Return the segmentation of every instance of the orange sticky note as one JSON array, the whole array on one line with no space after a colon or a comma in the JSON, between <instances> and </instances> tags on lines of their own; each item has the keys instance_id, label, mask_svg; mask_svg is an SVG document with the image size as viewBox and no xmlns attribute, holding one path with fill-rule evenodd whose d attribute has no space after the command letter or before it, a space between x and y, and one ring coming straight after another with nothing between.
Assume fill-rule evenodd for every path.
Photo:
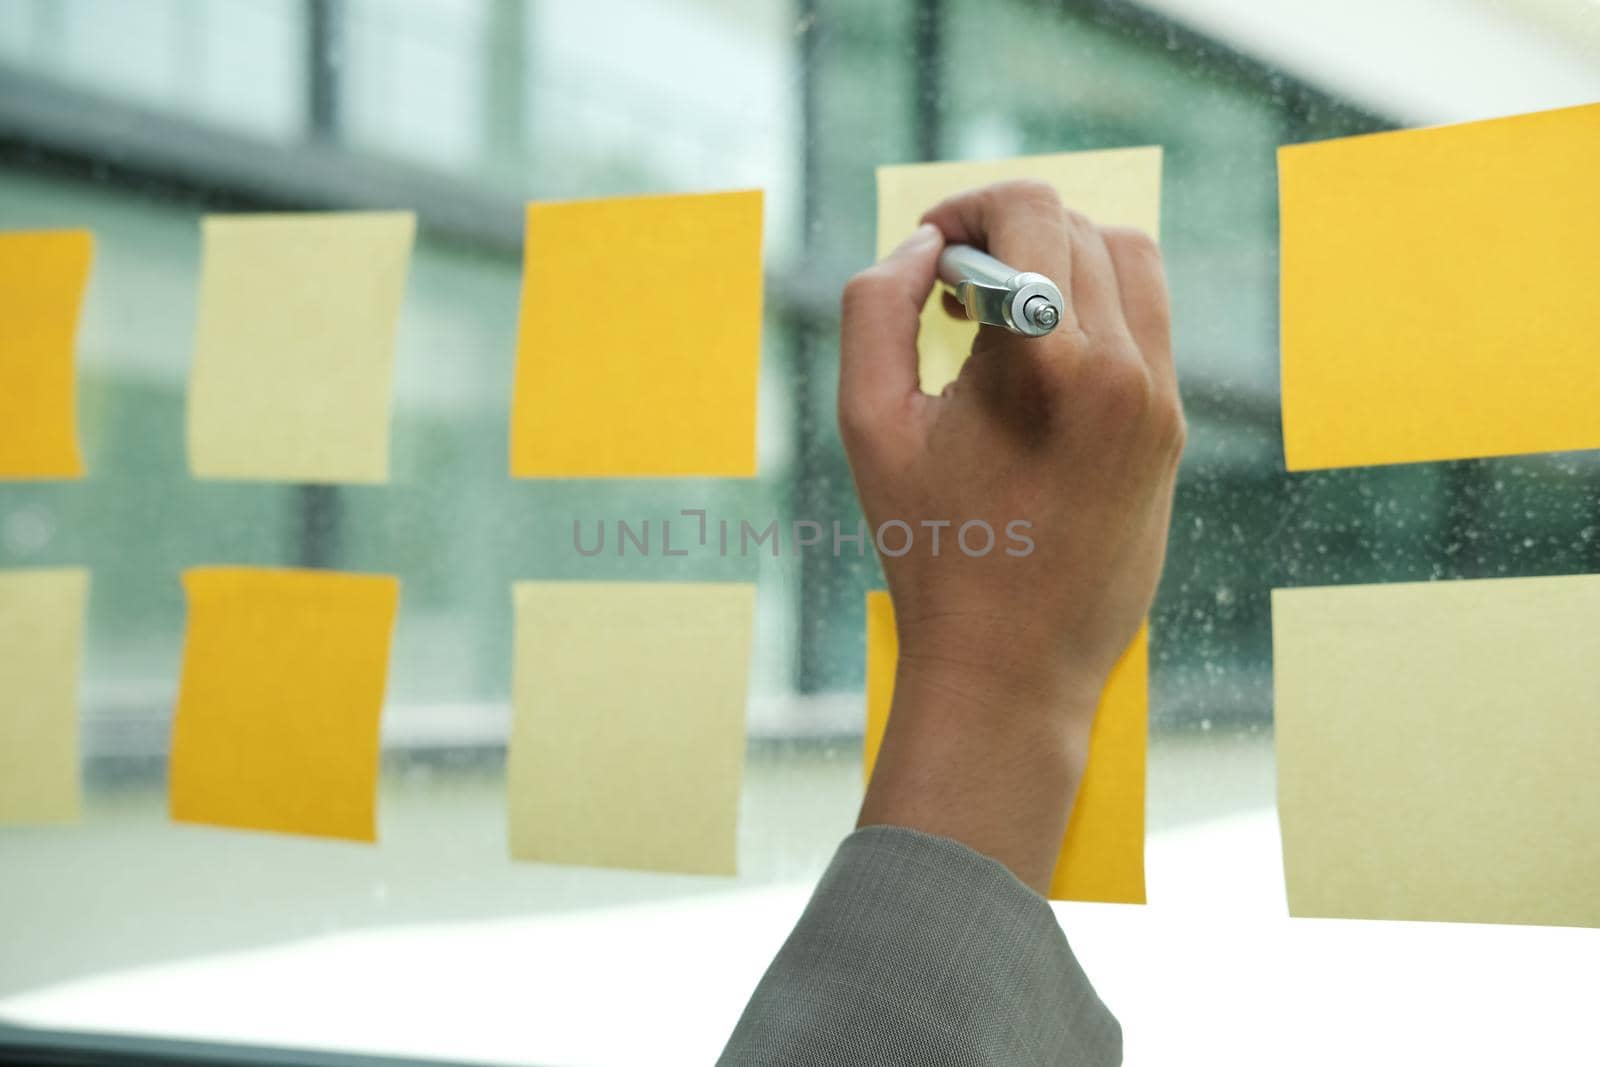
<instances>
[{"instance_id":1,"label":"orange sticky note","mask_svg":"<svg viewBox=\"0 0 1600 1067\"><path fill-rule=\"evenodd\" d=\"M76 426L75 339L80 308L89 273L93 241L88 230L0 233L0 479L61 479L82 477L84 470Z\"/></svg>"},{"instance_id":2,"label":"orange sticky note","mask_svg":"<svg viewBox=\"0 0 1600 1067\"><path fill-rule=\"evenodd\" d=\"M1279 149L1282 258L1282 405L1287 467L1294 470L1600 448L1600 300L1594 296L1600 253L1600 104L1456 126L1378 134Z\"/></svg>"},{"instance_id":3,"label":"orange sticky note","mask_svg":"<svg viewBox=\"0 0 1600 1067\"><path fill-rule=\"evenodd\" d=\"M184 574L189 616L169 775L171 816L177 821L369 841L374 840L380 718L400 583L392 577L329 572L220 567L195 569Z\"/></svg>"},{"instance_id":4,"label":"orange sticky note","mask_svg":"<svg viewBox=\"0 0 1600 1067\"><path fill-rule=\"evenodd\" d=\"M1092 732L1087 767L1070 818L1050 888L1050 899L1138 904L1146 903L1144 864L1146 759L1148 728L1148 625L1142 627L1111 673L1101 698ZM869 780L885 733L892 704L898 647L892 602L887 592L873 591L867 596L867 625L865 771Z\"/></svg>"},{"instance_id":5,"label":"orange sticky note","mask_svg":"<svg viewBox=\"0 0 1600 1067\"><path fill-rule=\"evenodd\" d=\"M525 264L510 440L510 466L513 477L687 476L748 477L756 474L756 412L762 308L762 194L757 191L530 204L528 208Z\"/></svg>"}]
</instances>

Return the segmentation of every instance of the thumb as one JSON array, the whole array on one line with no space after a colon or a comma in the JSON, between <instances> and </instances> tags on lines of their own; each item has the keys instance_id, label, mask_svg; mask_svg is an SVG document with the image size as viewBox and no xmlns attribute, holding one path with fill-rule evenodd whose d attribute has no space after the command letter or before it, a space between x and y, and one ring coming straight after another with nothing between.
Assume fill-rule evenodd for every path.
<instances>
[{"instance_id":1,"label":"thumb","mask_svg":"<svg viewBox=\"0 0 1600 1067\"><path fill-rule=\"evenodd\" d=\"M847 429L873 423L879 413L918 393L917 336L921 313L934 286L943 237L938 227L924 223L884 259L856 275L846 286L842 297L839 402L840 419Z\"/></svg>"}]
</instances>

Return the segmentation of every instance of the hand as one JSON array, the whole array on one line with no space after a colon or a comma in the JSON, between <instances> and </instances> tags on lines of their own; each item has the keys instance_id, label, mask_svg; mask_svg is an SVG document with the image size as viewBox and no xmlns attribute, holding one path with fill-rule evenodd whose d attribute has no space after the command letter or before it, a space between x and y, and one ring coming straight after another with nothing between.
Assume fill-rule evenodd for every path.
<instances>
[{"instance_id":1,"label":"hand","mask_svg":"<svg viewBox=\"0 0 1600 1067\"><path fill-rule=\"evenodd\" d=\"M1186 433L1172 360L1169 304L1158 247L1139 231L1101 227L1063 207L1053 190L1039 183L1012 181L953 197L928 212L923 226L886 259L854 277L844 292L839 407L841 432L869 526L883 532L880 553L896 612L901 651L893 712L861 821L896 823L954 837L1003 861L1035 889L1047 886L1084 760L1095 706L1107 676L1149 609L1164 557L1175 475ZM918 390L916 342L920 312L935 283L938 255L946 241L974 244L1016 268L1045 274L1060 286L1066 307L1060 325L1044 338L1025 338L985 325L957 380L936 398Z\"/></svg>"}]
</instances>

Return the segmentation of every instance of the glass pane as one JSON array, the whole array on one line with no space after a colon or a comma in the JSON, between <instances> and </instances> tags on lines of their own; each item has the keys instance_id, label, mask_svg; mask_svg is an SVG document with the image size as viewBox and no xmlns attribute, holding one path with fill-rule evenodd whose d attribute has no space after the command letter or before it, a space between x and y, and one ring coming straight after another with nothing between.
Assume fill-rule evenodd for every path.
<instances>
[{"instance_id":1,"label":"glass pane","mask_svg":"<svg viewBox=\"0 0 1600 1067\"><path fill-rule=\"evenodd\" d=\"M795 549L793 521L853 532L860 515L834 423L838 289L875 249L874 167L884 163L1160 143L1165 149L1163 228L1191 441L1180 480L1168 568L1154 611L1148 910L1060 906L1067 930L1136 1043L1155 1050L1174 1019L1244 1027L1240 1011L1317 980L1384 989L1370 957L1340 956L1314 923L1285 934L1273 791L1269 592L1274 586L1588 572L1600 568L1600 465L1592 453L1286 475L1278 420L1276 146L1433 119L1418 108L1459 91L1481 115L1519 109L1543 69L1557 91L1600 90L1599 32L1577 4L1502 5L1515 56L1491 78L1434 81L1413 99L1314 41L1255 56L1261 37L1218 15L1213 37L1126 4L1044 5L1017 0L513 2L9 0L0 13L0 228L90 227L97 251L79 339L81 427L91 473L84 482L0 485L0 568L82 564L94 570L84 694L86 817L74 828L0 828L0 1023L502 1063L709 1063L855 812L861 796L863 595L882 581L870 552ZM516 482L506 474L524 200L755 187L766 190L766 286L758 476L748 480ZM754 580L759 592L737 880L511 864L504 809L513 580ZM171 825L165 815L165 763L185 617L179 572L215 563L314 566L398 574L404 585L384 719L379 845L369 847ZM422 217L399 336L391 484L338 488L194 481L184 455L185 390L194 332L200 217L211 211L414 208ZM1460 1062L1531 1039L1557 1051L1587 1040L1566 1011L1595 948L1588 932L1349 925L1376 955L1407 960L1406 1021L1340 1019L1355 1040L1388 1040ZM573 549L573 523L692 522L683 512L782 530L783 549L585 557ZM1414 30L1365 3L1341 17L1375 49ZM1432 47L1476 47L1481 20L1441 1ZM1472 1044L1451 1023L1465 995L1496 998ZM1451 961L1480 950L1497 963L1464 993ZM1190 976L1209 959L1213 978L1143 982L1136 970ZM1312 1026L1328 1003L1281 1013Z\"/></svg>"}]
</instances>

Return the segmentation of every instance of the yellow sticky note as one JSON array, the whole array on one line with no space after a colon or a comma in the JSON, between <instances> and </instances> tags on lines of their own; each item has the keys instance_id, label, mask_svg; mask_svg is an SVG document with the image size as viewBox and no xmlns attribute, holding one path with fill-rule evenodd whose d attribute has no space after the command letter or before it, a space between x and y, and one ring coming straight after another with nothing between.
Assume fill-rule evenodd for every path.
<instances>
[{"instance_id":1,"label":"yellow sticky note","mask_svg":"<svg viewBox=\"0 0 1600 1067\"><path fill-rule=\"evenodd\" d=\"M1112 672L1103 691L1092 731L1086 771L1076 798L1050 888L1050 899L1139 904L1146 903L1144 864L1146 759L1148 728L1148 626L1140 630ZM874 591L867 597L867 720L864 751L866 776L870 778L887 726L892 703L898 647L892 602L887 592Z\"/></svg>"},{"instance_id":2,"label":"yellow sticky note","mask_svg":"<svg viewBox=\"0 0 1600 1067\"><path fill-rule=\"evenodd\" d=\"M188 398L189 464L195 477L316 483L374 483L388 480L394 349L415 227L414 216L406 211L291 215L209 216L202 222L203 252L196 344Z\"/></svg>"},{"instance_id":3,"label":"yellow sticky note","mask_svg":"<svg viewBox=\"0 0 1600 1067\"><path fill-rule=\"evenodd\" d=\"M1101 224L1138 227L1159 240L1162 150L1157 146L1039 155L984 161L966 161L880 166L877 171L879 257L886 255L916 228L922 215L941 200L960 192L995 182L1025 178L1046 182L1055 188L1065 204ZM938 285L923 313L919 342L921 391L936 395L956 376L969 354L978 326L949 316L941 307ZM1033 269L1027 264L1016 264L1016 269Z\"/></svg>"},{"instance_id":4,"label":"yellow sticky note","mask_svg":"<svg viewBox=\"0 0 1600 1067\"><path fill-rule=\"evenodd\" d=\"M508 758L508 799L511 855L518 860L713 875L735 875L738 810L745 742L745 713L755 594L751 584L529 582L515 585L514 716Z\"/></svg>"},{"instance_id":5,"label":"yellow sticky note","mask_svg":"<svg viewBox=\"0 0 1600 1067\"><path fill-rule=\"evenodd\" d=\"M1600 926L1600 617L1600 575L1275 590L1272 598L1279 810L1289 907L1298 916Z\"/></svg>"},{"instance_id":6,"label":"yellow sticky note","mask_svg":"<svg viewBox=\"0 0 1600 1067\"><path fill-rule=\"evenodd\" d=\"M0 232L0 479L75 479L84 473L76 426L75 340L81 303L89 274L93 241L88 231Z\"/></svg>"},{"instance_id":7,"label":"yellow sticky note","mask_svg":"<svg viewBox=\"0 0 1600 1067\"><path fill-rule=\"evenodd\" d=\"M864 778L869 781L880 750L892 704L899 652L898 637L892 599L886 590L869 591L866 600L866 652L865 681L867 708L864 741Z\"/></svg>"},{"instance_id":8,"label":"yellow sticky note","mask_svg":"<svg viewBox=\"0 0 1600 1067\"><path fill-rule=\"evenodd\" d=\"M1283 428L1287 465L1290 470L1426 461L1600 447L1600 305L1594 285L1600 271L1600 113L1600 104L1456 126L1380 134L1280 148Z\"/></svg>"},{"instance_id":9,"label":"yellow sticky note","mask_svg":"<svg viewBox=\"0 0 1600 1067\"><path fill-rule=\"evenodd\" d=\"M400 583L392 577L317 571L218 567L194 569L183 574L190 610L169 770L170 813L176 821L368 841L374 841L380 719Z\"/></svg>"},{"instance_id":10,"label":"yellow sticky note","mask_svg":"<svg viewBox=\"0 0 1600 1067\"><path fill-rule=\"evenodd\" d=\"M0 823L55 823L76 821L81 807L79 764L79 681L83 656L85 616L90 580L88 571L80 569L0 570Z\"/></svg>"},{"instance_id":11,"label":"yellow sticky note","mask_svg":"<svg viewBox=\"0 0 1600 1067\"><path fill-rule=\"evenodd\" d=\"M510 466L513 477L692 476L747 477L756 474L756 408L762 310L762 194L757 191L532 204L528 206L525 262L510 440Z\"/></svg>"}]
</instances>

